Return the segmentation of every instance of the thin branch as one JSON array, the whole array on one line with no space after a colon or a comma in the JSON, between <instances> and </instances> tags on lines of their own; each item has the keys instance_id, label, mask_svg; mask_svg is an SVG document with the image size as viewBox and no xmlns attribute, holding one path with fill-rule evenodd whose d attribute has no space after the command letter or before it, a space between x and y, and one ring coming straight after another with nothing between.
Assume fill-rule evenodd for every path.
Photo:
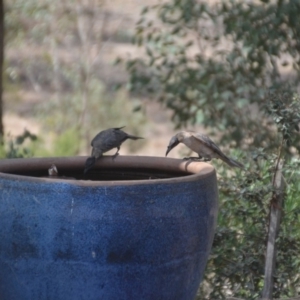
<instances>
[{"instance_id":1,"label":"thin branch","mask_svg":"<svg viewBox=\"0 0 300 300\"><path fill-rule=\"evenodd\" d=\"M266 255L265 263L264 284L262 295L262 300L270 300L272 299L274 280L275 265L276 259L276 239L279 231L282 212L282 207L283 197L285 186L282 173L283 161L281 157L284 141L282 138L282 142L280 147L276 164L275 171L273 179L272 184L275 190L273 191L271 200L270 201L270 207L269 222L268 237Z\"/></svg>"},{"instance_id":2,"label":"thin branch","mask_svg":"<svg viewBox=\"0 0 300 300\"><path fill-rule=\"evenodd\" d=\"M283 138L280 146L278 155L276 164L275 171L272 183L273 186L275 187L276 174L278 170L281 159L282 151L285 140Z\"/></svg>"}]
</instances>

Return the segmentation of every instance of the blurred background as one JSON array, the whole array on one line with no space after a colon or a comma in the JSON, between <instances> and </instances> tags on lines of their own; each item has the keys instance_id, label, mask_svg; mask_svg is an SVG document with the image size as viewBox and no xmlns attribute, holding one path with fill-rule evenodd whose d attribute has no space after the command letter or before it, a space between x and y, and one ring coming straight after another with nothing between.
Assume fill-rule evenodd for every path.
<instances>
[{"instance_id":1,"label":"blurred background","mask_svg":"<svg viewBox=\"0 0 300 300\"><path fill-rule=\"evenodd\" d=\"M90 0L63 1L31 0L13 0L7 2L5 8L5 18L6 32L5 41L4 92L3 96L4 110L3 120L6 139L14 141L19 135L26 137L25 129L38 137L33 141L30 137L23 139L21 148L27 148L23 156L46 156L87 155L91 152L90 140L100 131L110 127L126 126L125 131L132 134L143 136L145 140L137 142L127 141L121 148L121 154L127 154L163 156L174 128L170 120L170 113L159 104L144 97L138 97L128 91L127 85L128 75L123 65L114 64L118 57L126 58L133 57L142 52L132 42L140 12L147 2L139 0L122 1ZM176 157L178 149L174 149L169 155ZM142 101L143 108L137 111Z\"/></svg>"},{"instance_id":2,"label":"blurred background","mask_svg":"<svg viewBox=\"0 0 300 300\"><path fill-rule=\"evenodd\" d=\"M220 203L218 224L212 250L204 280L199 289L198 299L224 299L234 297L257 300L261 295L264 287L269 285L271 298L300 297L300 157L300 136L299 132L300 116L300 0L295 0L130 0L6 0L3 14L5 26L2 103L4 131L0 151L0 158L20 157L89 155L90 141L99 131L112 127L126 126L125 131L146 138L141 141L126 141L120 151L120 155L126 154L164 156L171 136L180 129L192 129L206 133L229 155L245 165L245 171L233 169L216 160L211 162L217 170ZM266 259L266 248L270 225L270 209L275 207L282 216L277 219L280 229L276 234L276 257ZM272 284L265 284L265 261L277 262L272 272ZM191 154L182 144L172 150L169 156L178 158ZM277 173L282 184L280 190L274 180ZM0 27L0 44L3 32ZM278 204L279 195L283 201Z\"/></svg>"}]
</instances>

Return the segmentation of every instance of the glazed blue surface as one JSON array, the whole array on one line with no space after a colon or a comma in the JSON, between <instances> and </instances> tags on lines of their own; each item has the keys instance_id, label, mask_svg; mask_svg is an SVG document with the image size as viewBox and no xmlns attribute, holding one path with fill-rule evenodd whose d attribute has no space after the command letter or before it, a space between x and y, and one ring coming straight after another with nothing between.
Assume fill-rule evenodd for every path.
<instances>
[{"instance_id":1,"label":"glazed blue surface","mask_svg":"<svg viewBox=\"0 0 300 300\"><path fill-rule=\"evenodd\" d=\"M36 182L24 180L8 180L0 175L0 300L101 300L192 300L195 296L205 268L212 242L217 212L217 189L215 173L196 181L159 184L120 185L112 186L81 186L67 181L59 182Z\"/></svg>"}]
</instances>

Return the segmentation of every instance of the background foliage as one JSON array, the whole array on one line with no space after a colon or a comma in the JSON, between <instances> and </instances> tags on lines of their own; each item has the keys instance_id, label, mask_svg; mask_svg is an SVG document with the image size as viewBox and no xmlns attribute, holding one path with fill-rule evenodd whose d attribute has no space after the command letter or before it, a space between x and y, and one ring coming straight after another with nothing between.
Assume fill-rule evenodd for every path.
<instances>
[{"instance_id":1,"label":"background foliage","mask_svg":"<svg viewBox=\"0 0 300 300\"><path fill-rule=\"evenodd\" d=\"M16 93L19 87L42 94L42 100L30 105L29 114L33 111L44 127L39 138L27 131L16 137L7 137L7 143L0 148L0 157L19 157L55 155L74 155L89 147L89 141L99 128L126 124L131 133L141 135L145 121L144 116L138 112L133 119L131 112L134 107L137 112L142 105L131 98L151 97L172 111L174 124L177 128L202 124L226 151L246 164L247 172L229 169L221 163L214 162L218 171L220 191L220 211L216 236L204 283L199 291L199 299L220 299L230 296L257 299L262 289L270 197L273 191L272 181L275 163L279 156L285 159L284 176L287 184L280 232L278 238L277 265L273 297L295 296L300 294L299 271L300 267L299 204L300 200L299 171L299 107L300 23L300 4L298 0L273 0L249 1L225 0L211 6L207 1L193 0L168 0L144 9L136 26L134 43L144 49L144 54L124 61L130 77L128 84L131 96L124 89L114 92L113 87L118 81L118 72L114 72L114 83L108 82L103 67L102 54L108 40L106 33L108 18L105 12L105 1L82 0L66 1L9 0L6 4L6 47L11 50L22 48L27 55L6 60L4 86L12 109L20 109L20 97L23 101L26 95ZM111 38L127 42L130 36L119 33ZM284 146L282 153L278 150L282 142Z\"/></svg>"},{"instance_id":2,"label":"background foliage","mask_svg":"<svg viewBox=\"0 0 300 300\"><path fill-rule=\"evenodd\" d=\"M12 0L7 2L5 15L7 56L6 61L4 82L7 101L6 110L21 111L23 115L30 116L34 115L35 119L42 127L39 139L44 142L44 147L34 150L33 155L51 156L74 155L90 152L90 141L101 129L126 125L126 129L133 134L140 135L143 127L147 122L141 113L137 113L132 118L132 111L135 106L135 100L130 97L125 89L115 91L114 86L120 81L117 71L112 79L105 66L114 63L112 58L110 62L104 61L102 56L111 39L125 38L116 34L110 22L112 18L108 13L105 0L77 0L71 1L27 0ZM134 145L128 142L133 153L143 142ZM112 37L107 38L109 22ZM30 98L25 108L26 98ZM21 53L21 58L15 54ZM20 90L25 91L20 95Z\"/></svg>"},{"instance_id":3,"label":"background foliage","mask_svg":"<svg viewBox=\"0 0 300 300\"><path fill-rule=\"evenodd\" d=\"M284 175L287 184L280 232L278 242L273 297L295 296L300 294L299 268L300 262L298 255L300 248L299 188L299 140L300 102L298 94L300 74L300 24L297 20L300 13L300 1L221 1L211 6L204 1L190 0L170 0L157 5L145 7L137 24L134 42L145 50L145 56L132 58L124 61L130 77L129 88L136 95L153 97L173 112L173 120L177 128L201 124L222 144L228 148L243 149L231 152L245 162L247 171L233 171L215 162L218 171L220 191L220 211L217 231L204 282L199 292L199 299L221 299L231 296L255 299L260 298L263 285L265 255L271 199L274 188L272 184L276 163L279 157L285 160Z\"/></svg>"},{"instance_id":4,"label":"background foliage","mask_svg":"<svg viewBox=\"0 0 300 300\"><path fill-rule=\"evenodd\" d=\"M130 89L140 94L147 93L155 97L173 111L173 120L177 126L200 123L205 126L210 126L212 133L223 132L221 141L227 144L234 143L239 147L257 146L270 148L278 145L270 129L271 125L268 119L262 116L264 100L270 89L276 91L294 91L298 90L300 58L300 23L296 21L300 10L300 1L223 1L211 6L204 1L190 0L172 0L144 9L141 18L136 27L135 43L145 48L146 58L134 58L125 62L130 75ZM153 13L159 22L153 20Z\"/></svg>"}]
</instances>

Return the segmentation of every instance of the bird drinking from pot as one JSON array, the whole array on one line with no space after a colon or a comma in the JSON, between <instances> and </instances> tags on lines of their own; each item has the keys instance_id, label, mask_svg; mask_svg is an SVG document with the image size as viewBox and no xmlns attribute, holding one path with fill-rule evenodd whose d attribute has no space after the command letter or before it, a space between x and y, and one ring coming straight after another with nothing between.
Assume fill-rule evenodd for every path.
<instances>
[{"instance_id":1,"label":"bird drinking from pot","mask_svg":"<svg viewBox=\"0 0 300 300\"><path fill-rule=\"evenodd\" d=\"M198 157L190 157L187 159L194 159L206 161L210 161L212 158L216 158L220 159L232 167L237 167L243 169L244 167L242 164L231 158L225 155L220 149L208 136L192 131L181 131L171 138L166 153L166 157L170 151L180 143L184 144L190 149L198 154Z\"/></svg>"},{"instance_id":2,"label":"bird drinking from pot","mask_svg":"<svg viewBox=\"0 0 300 300\"><path fill-rule=\"evenodd\" d=\"M119 153L120 148L123 142L124 142L128 139L136 140L144 138L139 137L128 134L122 130L125 126L121 127L107 129L102 131L95 136L91 142L92 150L91 156L87 159L85 165L84 174L86 174L89 170L93 168L97 160L102 157L104 153L114 148L117 148L117 152L113 155L113 159L115 159Z\"/></svg>"}]
</instances>

